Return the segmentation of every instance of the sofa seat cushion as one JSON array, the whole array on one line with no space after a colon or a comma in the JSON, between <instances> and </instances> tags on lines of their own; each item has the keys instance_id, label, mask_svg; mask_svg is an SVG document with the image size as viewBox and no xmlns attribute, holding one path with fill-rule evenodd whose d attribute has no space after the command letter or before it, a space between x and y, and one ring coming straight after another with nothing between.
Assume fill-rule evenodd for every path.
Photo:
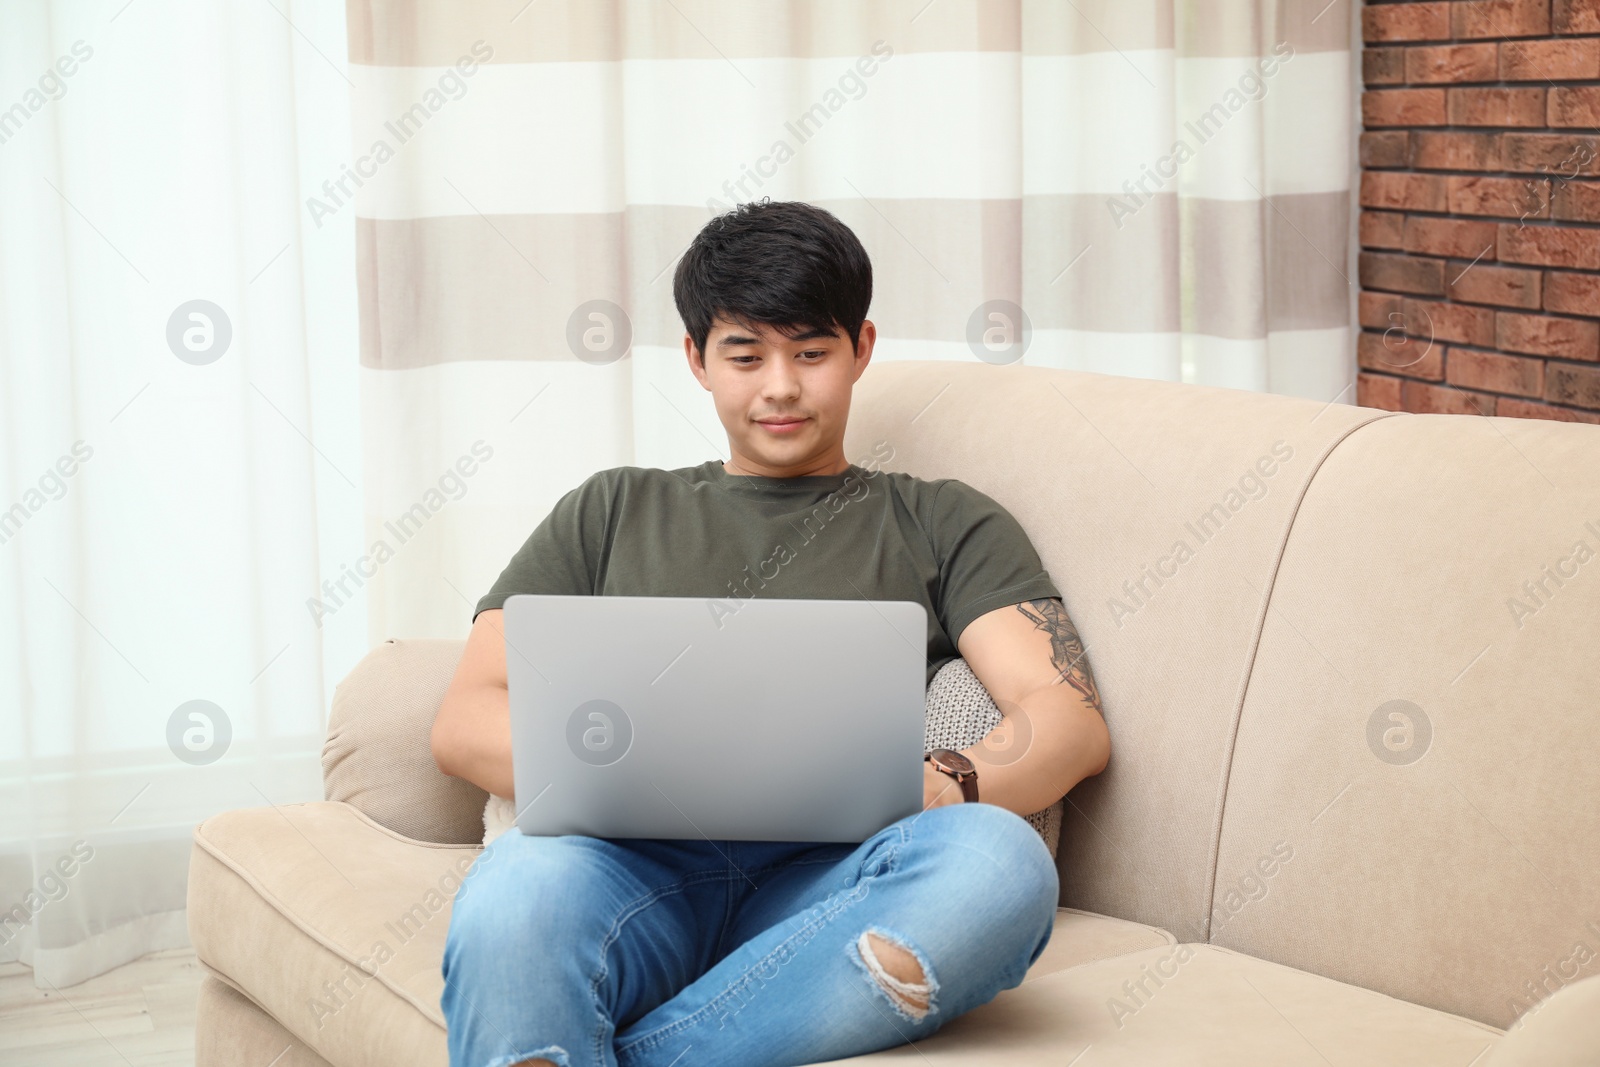
<instances>
[{"instance_id":1,"label":"sofa seat cushion","mask_svg":"<svg viewBox=\"0 0 1600 1067\"><path fill-rule=\"evenodd\" d=\"M1081 1060L1085 1067L1180 1065L1184 1067L1325 1067L1342 1064L1466 1067L1499 1041L1502 1032L1490 1026L1244 954L1204 944L1185 944L1144 950L1026 978L1023 984L949 1023L915 1046L828 1062L828 1067L899 1054L916 1063L1004 1062L1010 1067L1058 1067Z\"/></svg>"},{"instance_id":2,"label":"sofa seat cushion","mask_svg":"<svg viewBox=\"0 0 1600 1067\"><path fill-rule=\"evenodd\" d=\"M228 811L203 821L195 830L188 897L190 934L199 960L267 1011L289 1032L339 1067L370 1064L443 1065L447 1059L439 1000L443 987L441 964L455 888L481 850L480 846L429 844L399 836L344 802L316 802ZM1082 964L1140 951L1170 951L1176 940L1164 930L1075 909L1060 908L1049 945L1029 973L1029 981Z\"/></svg>"}]
</instances>

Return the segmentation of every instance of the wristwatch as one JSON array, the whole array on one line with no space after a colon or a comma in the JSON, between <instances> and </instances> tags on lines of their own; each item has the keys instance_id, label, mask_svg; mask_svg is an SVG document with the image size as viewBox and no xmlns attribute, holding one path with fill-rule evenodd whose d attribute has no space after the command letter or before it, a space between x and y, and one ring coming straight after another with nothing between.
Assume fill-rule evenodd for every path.
<instances>
[{"instance_id":1,"label":"wristwatch","mask_svg":"<svg viewBox=\"0 0 1600 1067\"><path fill-rule=\"evenodd\" d=\"M978 802L977 770L971 760L960 752L945 748L937 748L925 754L925 761L930 762L938 770L952 777L960 784L965 802Z\"/></svg>"}]
</instances>

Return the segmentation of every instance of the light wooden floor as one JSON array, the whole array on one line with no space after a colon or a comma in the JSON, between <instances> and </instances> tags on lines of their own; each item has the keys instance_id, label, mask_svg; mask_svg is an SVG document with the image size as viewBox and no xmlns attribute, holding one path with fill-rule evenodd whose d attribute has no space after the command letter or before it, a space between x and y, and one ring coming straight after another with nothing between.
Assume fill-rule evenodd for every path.
<instances>
[{"instance_id":1,"label":"light wooden floor","mask_svg":"<svg viewBox=\"0 0 1600 1067\"><path fill-rule=\"evenodd\" d=\"M154 953L77 985L55 991L35 988L31 969L16 963L0 964L0 1063L22 1067L193 1067L196 1003L203 974L191 947Z\"/></svg>"}]
</instances>

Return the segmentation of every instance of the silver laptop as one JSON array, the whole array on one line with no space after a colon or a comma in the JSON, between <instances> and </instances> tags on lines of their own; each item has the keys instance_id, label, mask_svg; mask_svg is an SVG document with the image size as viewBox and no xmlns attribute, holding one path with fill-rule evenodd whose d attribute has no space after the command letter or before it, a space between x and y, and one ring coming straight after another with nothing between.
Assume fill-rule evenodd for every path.
<instances>
[{"instance_id":1,"label":"silver laptop","mask_svg":"<svg viewBox=\"0 0 1600 1067\"><path fill-rule=\"evenodd\" d=\"M523 834L630 838L858 842L923 807L927 610L917 602L807 599L714 600L706 598L516 594L503 603L517 825Z\"/></svg>"}]
</instances>

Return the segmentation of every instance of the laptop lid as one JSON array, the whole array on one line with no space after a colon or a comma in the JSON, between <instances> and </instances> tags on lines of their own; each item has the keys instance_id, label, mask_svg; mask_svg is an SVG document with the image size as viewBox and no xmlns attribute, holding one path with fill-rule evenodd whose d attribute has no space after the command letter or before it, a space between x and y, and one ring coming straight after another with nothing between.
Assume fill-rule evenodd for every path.
<instances>
[{"instance_id":1,"label":"laptop lid","mask_svg":"<svg viewBox=\"0 0 1600 1067\"><path fill-rule=\"evenodd\" d=\"M525 834L630 838L858 842L923 807L927 610L919 602L759 598L731 602L706 598L515 594L503 604L517 826Z\"/></svg>"}]
</instances>

